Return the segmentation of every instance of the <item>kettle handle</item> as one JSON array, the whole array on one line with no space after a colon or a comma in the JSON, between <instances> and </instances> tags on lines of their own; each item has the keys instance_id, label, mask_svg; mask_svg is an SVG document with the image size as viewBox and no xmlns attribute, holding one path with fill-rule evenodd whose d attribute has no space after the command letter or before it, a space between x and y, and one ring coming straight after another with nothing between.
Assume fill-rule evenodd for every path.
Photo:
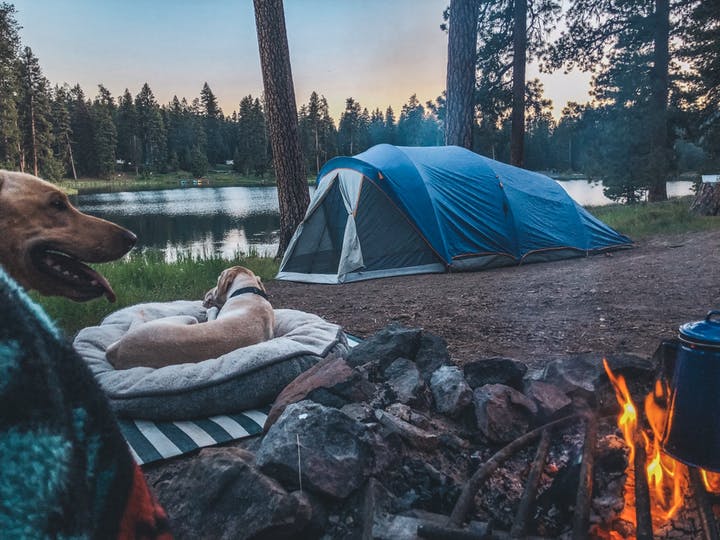
<instances>
[{"instance_id":1,"label":"kettle handle","mask_svg":"<svg viewBox=\"0 0 720 540\"><path fill-rule=\"evenodd\" d=\"M707 314L705 321L708 323L716 324L720 324L720 319L716 320L712 320L713 315L714 316L720 316L720 310L710 310Z\"/></svg>"}]
</instances>

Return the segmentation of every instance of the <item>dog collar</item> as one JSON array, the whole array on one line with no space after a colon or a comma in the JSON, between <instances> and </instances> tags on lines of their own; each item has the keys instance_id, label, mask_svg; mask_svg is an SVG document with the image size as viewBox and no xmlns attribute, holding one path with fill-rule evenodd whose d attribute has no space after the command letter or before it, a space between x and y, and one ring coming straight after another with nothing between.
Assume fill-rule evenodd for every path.
<instances>
[{"instance_id":1,"label":"dog collar","mask_svg":"<svg viewBox=\"0 0 720 540\"><path fill-rule=\"evenodd\" d=\"M227 299L233 298L242 294L249 293L257 294L269 301L267 294L262 290L256 287L244 287L246 288L241 288L234 291Z\"/></svg>"}]
</instances>

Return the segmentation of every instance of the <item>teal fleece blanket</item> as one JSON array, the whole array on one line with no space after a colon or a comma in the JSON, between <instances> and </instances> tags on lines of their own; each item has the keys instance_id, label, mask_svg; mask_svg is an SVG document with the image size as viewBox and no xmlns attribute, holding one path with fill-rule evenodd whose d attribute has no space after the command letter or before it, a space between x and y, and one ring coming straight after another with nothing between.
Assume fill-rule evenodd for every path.
<instances>
[{"instance_id":1,"label":"teal fleece blanket","mask_svg":"<svg viewBox=\"0 0 720 540\"><path fill-rule=\"evenodd\" d=\"M9 539L24 538L169 539L168 522L163 510L154 500L118 429L113 415L105 398L87 367L42 310L0 268L0 423L0 537Z\"/></svg>"}]
</instances>

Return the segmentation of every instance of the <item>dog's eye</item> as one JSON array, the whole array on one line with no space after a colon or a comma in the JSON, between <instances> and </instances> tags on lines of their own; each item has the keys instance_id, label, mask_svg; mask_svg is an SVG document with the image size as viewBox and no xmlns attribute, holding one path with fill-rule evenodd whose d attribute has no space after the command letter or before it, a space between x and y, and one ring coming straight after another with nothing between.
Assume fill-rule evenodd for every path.
<instances>
[{"instance_id":1,"label":"dog's eye","mask_svg":"<svg viewBox=\"0 0 720 540\"><path fill-rule=\"evenodd\" d=\"M61 199L53 199L50 203L51 206L57 210L61 211L65 210L69 207L68 206L65 200Z\"/></svg>"}]
</instances>

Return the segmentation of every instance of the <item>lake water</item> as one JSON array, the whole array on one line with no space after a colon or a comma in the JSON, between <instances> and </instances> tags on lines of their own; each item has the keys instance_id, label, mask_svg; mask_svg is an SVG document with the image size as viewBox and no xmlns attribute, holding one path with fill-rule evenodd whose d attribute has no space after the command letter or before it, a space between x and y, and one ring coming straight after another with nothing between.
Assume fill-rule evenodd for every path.
<instances>
[{"instance_id":1,"label":"lake water","mask_svg":"<svg viewBox=\"0 0 720 540\"><path fill-rule=\"evenodd\" d=\"M274 256L277 249L279 225L277 194L276 187L196 187L147 191L82 194L74 198L74 203L84 212L110 220L128 228L138 235L137 249L149 248L162 251L166 260L172 261L180 254L196 256L217 255L230 259L239 252L246 253L254 251L260 254ZM612 203L603 194L603 185L598 182L589 183L583 179L559 182L579 204L596 206ZM668 182L669 196L681 196L691 194L692 182Z\"/></svg>"},{"instance_id":2,"label":"lake water","mask_svg":"<svg viewBox=\"0 0 720 540\"><path fill-rule=\"evenodd\" d=\"M151 248L163 251L167 260L173 260L181 253L194 256L217 255L230 259L238 252L247 253L252 250L262 255L274 255L277 249L279 225L277 191L275 187L196 187L189 188L146 191L82 194L77 197L76 204L81 211L110 220L132 230L138 237L137 248Z\"/></svg>"}]
</instances>

